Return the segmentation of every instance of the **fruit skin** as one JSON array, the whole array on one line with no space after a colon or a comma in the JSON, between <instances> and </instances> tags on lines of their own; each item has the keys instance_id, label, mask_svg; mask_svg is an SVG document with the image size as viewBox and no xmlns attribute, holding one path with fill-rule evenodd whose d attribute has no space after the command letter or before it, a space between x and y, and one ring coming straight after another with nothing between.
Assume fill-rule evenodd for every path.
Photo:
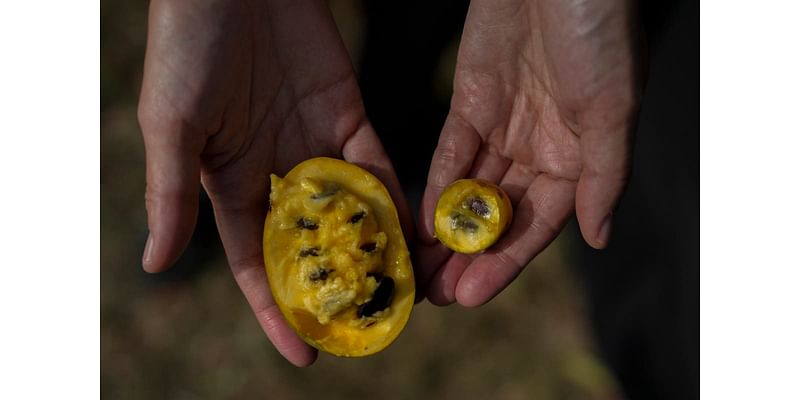
<instances>
[{"instance_id":1,"label":"fruit skin","mask_svg":"<svg viewBox=\"0 0 800 400\"><path fill-rule=\"evenodd\" d=\"M282 179L273 175L270 199L270 209L265 222L263 245L265 265L273 297L290 327L309 345L337 356L358 357L370 355L382 350L392 343L404 328L409 318L414 302L415 293L413 269L395 206L388 191L377 178L362 168L338 159L321 157L304 161L296 166ZM320 182L333 183L369 205L380 230L386 234L386 241L382 256L383 270L381 276L391 278L394 284L391 302L382 317L367 327L353 325L357 310L355 306L342 312L326 324L321 324L314 314L301 308L290 306L291 300L307 296L302 287L291 283L297 280L291 273L299 270L286 266L297 260L290 251L297 251L297 241L285 226L281 226L276 215L276 208L283 199L282 194L292 185L297 185L305 178L311 178Z\"/></svg>"},{"instance_id":2,"label":"fruit skin","mask_svg":"<svg viewBox=\"0 0 800 400\"><path fill-rule=\"evenodd\" d=\"M492 246L503 234L511 224L513 213L510 200L505 192L498 186L491 182L478 179L460 179L447 186L439 198L434 215L435 236L439 241L452 250L459 253L472 254L481 252ZM477 198L481 199L483 203L473 201Z\"/></svg>"}]
</instances>

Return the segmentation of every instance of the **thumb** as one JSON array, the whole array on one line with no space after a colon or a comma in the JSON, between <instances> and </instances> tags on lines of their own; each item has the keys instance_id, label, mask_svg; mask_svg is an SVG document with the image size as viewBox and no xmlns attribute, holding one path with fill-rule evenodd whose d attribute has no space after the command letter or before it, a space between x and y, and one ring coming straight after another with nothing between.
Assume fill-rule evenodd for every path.
<instances>
[{"instance_id":1,"label":"thumb","mask_svg":"<svg viewBox=\"0 0 800 400\"><path fill-rule=\"evenodd\" d=\"M429 172L420 210L418 230L420 238L428 244L434 243L434 211L439 197L446 187L454 181L464 177L468 174L481 144L481 138L477 131L468 122L450 112L446 120L430 164Z\"/></svg>"},{"instance_id":2,"label":"thumb","mask_svg":"<svg viewBox=\"0 0 800 400\"><path fill-rule=\"evenodd\" d=\"M147 184L145 198L148 221L149 234L142 257L142 264L145 271L153 273L164 271L170 267L183 252L193 233L197 218L200 175L200 153L202 149L202 135L178 120L160 116L145 105L140 105L139 119L144 139L146 156L146 178Z\"/></svg>"},{"instance_id":3,"label":"thumb","mask_svg":"<svg viewBox=\"0 0 800 400\"><path fill-rule=\"evenodd\" d=\"M616 129L609 130L601 129L585 132L581 137L581 148L583 169L580 176L576 190L576 213L582 235L588 244L597 249L605 248L609 243L613 222L613 211L620 199L629 179L632 139L630 126L626 125Z\"/></svg>"},{"instance_id":4,"label":"thumb","mask_svg":"<svg viewBox=\"0 0 800 400\"><path fill-rule=\"evenodd\" d=\"M441 194L447 185L460 178L467 176L481 145L481 137L471 124L451 112L448 116L443 127L439 140L431 161L427 182L419 212L418 235L418 249L415 275L420 294L427 293L426 288L436 273L453 253L434 239L434 217L436 205Z\"/></svg>"}]
</instances>

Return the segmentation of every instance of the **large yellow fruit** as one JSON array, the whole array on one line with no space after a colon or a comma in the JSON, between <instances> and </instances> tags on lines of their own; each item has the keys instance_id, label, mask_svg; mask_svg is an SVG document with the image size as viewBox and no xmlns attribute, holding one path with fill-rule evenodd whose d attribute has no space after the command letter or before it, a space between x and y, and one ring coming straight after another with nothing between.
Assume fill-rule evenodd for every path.
<instances>
[{"instance_id":1,"label":"large yellow fruit","mask_svg":"<svg viewBox=\"0 0 800 400\"><path fill-rule=\"evenodd\" d=\"M499 186L487 181L476 179L460 179L447 186L438 200L434 215L435 237L446 246L456 252L468 254L481 252L494 244L502 235L511 223L513 213L511 204L507 195Z\"/></svg>"},{"instance_id":2,"label":"large yellow fruit","mask_svg":"<svg viewBox=\"0 0 800 400\"><path fill-rule=\"evenodd\" d=\"M298 164L283 178L271 175L270 211L266 219L263 242L264 258L272 294L288 323L309 345L338 356L355 357L373 354L387 347L405 327L414 303L414 276L409 254L393 201L383 184L374 176L358 166L333 158L314 158Z\"/></svg>"}]
</instances>

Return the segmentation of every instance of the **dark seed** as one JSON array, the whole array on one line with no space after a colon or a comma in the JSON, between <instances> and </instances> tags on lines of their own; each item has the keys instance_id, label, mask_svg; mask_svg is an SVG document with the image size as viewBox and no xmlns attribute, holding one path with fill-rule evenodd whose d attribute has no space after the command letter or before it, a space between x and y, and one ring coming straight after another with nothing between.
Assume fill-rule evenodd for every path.
<instances>
[{"instance_id":1,"label":"dark seed","mask_svg":"<svg viewBox=\"0 0 800 400\"><path fill-rule=\"evenodd\" d=\"M377 246L375 242L370 242L363 244L358 248L363 251L369 253L375 251Z\"/></svg>"},{"instance_id":2,"label":"dark seed","mask_svg":"<svg viewBox=\"0 0 800 400\"><path fill-rule=\"evenodd\" d=\"M478 225L470 218L460 213L455 214L451 215L451 228L454 229L464 230L470 232L474 232L478 229Z\"/></svg>"},{"instance_id":3,"label":"dark seed","mask_svg":"<svg viewBox=\"0 0 800 400\"><path fill-rule=\"evenodd\" d=\"M471 210L476 214L482 217L488 217L491 212L489 205L482 199L478 197L471 197L465 201L467 207Z\"/></svg>"},{"instance_id":4,"label":"dark seed","mask_svg":"<svg viewBox=\"0 0 800 400\"><path fill-rule=\"evenodd\" d=\"M376 322L377 321L369 321L371 322L367 323L365 327L369 327L373 326Z\"/></svg>"},{"instance_id":5,"label":"dark seed","mask_svg":"<svg viewBox=\"0 0 800 400\"><path fill-rule=\"evenodd\" d=\"M367 214L363 211L360 212L355 214L350 218L349 223L353 224L357 223L363 219L366 215Z\"/></svg>"},{"instance_id":6,"label":"dark seed","mask_svg":"<svg viewBox=\"0 0 800 400\"><path fill-rule=\"evenodd\" d=\"M318 229L318 225L309 219L305 218L306 217L301 217L297 222L297 227L301 229L316 230Z\"/></svg>"},{"instance_id":7,"label":"dark seed","mask_svg":"<svg viewBox=\"0 0 800 400\"><path fill-rule=\"evenodd\" d=\"M319 247L313 247L309 248L305 248L300 251L299 256L302 257L306 257L310 256L315 257L319 256L318 251L319 251Z\"/></svg>"},{"instance_id":8,"label":"dark seed","mask_svg":"<svg viewBox=\"0 0 800 400\"><path fill-rule=\"evenodd\" d=\"M325 281L328 278L329 274L335 271L334 269L330 269L330 270L324 268L320 268L313 272L309 275L309 279L313 282L321 281Z\"/></svg>"},{"instance_id":9,"label":"dark seed","mask_svg":"<svg viewBox=\"0 0 800 400\"><path fill-rule=\"evenodd\" d=\"M311 196L312 199L317 200L326 198L331 196L337 193L339 190L338 186L334 185L327 185L324 191L319 193L316 193Z\"/></svg>"},{"instance_id":10,"label":"dark seed","mask_svg":"<svg viewBox=\"0 0 800 400\"><path fill-rule=\"evenodd\" d=\"M394 282L392 278L388 277L383 277L378 281L378 286L373 294L372 299L366 303L362 304L357 311L357 315L359 318L371 316L378 312L387 308L391 303L393 297L394 287Z\"/></svg>"}]
</instances>

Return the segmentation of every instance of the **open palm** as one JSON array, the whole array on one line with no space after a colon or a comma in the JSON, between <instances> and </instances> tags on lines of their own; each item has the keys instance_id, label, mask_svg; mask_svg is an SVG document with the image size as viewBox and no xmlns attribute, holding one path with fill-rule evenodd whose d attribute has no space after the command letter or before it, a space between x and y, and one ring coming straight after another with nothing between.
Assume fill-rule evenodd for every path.
<instances>
[{"instance_id":1,"label":"open palm","mask_svg":"<svg viewBox=\"0 0 800 400\"><path fill-rule=\"evenodd\" d=\"M312 363L317 355L289 329L271 297L264 270L261 241L269 189L269 173L283 174L300 161L317 156L342 157L375 173L391 191L406 227L412 225L394 171L365 115L359 90L349 59L325 3L282 1L244 2L226 0L209 2L156 0L151 3L145 71L139 113L146 149L147 177L146 201L150 234L143 258L144 269L153 273L165 270L180 256L191 236L197 218L199 186L201 182L210 196L223 245L236 280L269 338L284 356L298 366Z\"/></svg>"},{"instance_id":2,"label":"open palm","mask_svg":"<svg viewBox=\"0 0 800 400\"><path fill-rule=\"evenodd\" d=\"M528 262L557 236L575 209L584 239L595 248L606 247L611 229L611 213L625 186L630 165L631 132L639 94L636 64L638 42L628 1L573 2L517 0L478 0L471 3L459 49L451 108L433 158L420 216L420 280L429 281L428 298L435 304L449 304L455 301L470 307L488 302L519 274ZM433 211L444 186L461 177L477 177L498 183L509 193L516 214L508 233L488 252L474 256L453 253L433 239Z\"/></svg>"}]
</instances>

